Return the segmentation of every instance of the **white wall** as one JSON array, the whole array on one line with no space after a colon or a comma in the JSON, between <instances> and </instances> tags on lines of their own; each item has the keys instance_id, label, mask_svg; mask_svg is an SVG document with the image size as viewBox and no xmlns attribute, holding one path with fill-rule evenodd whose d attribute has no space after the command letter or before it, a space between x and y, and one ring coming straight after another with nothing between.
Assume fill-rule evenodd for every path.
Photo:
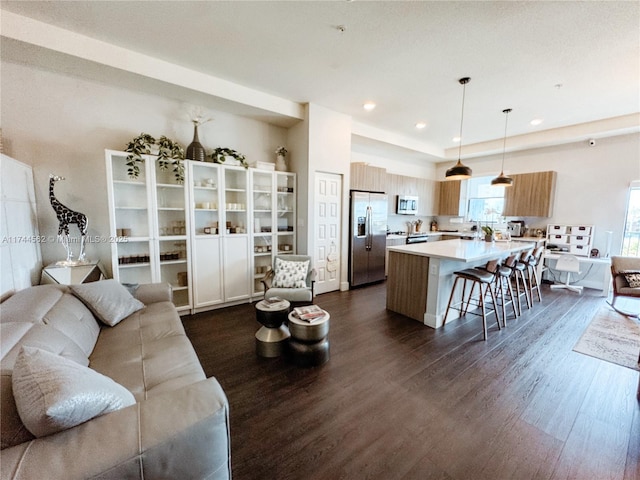
<instances>
[{"instance_id":1,"label":"white wall","mask_svg":"<svg viewBox=\"0 0 640 480\"><path fill-rule=\"evenodd\" d=\"M314 198L315 172L321 172L342 175L343 180L342 187L342 211L341 270L340 274L342 291L348 288L348 243L349 193L350 171L351 137L351 117L314 104L309 104L308 108L309 120L309 145L308 166L309 170L307 198L309 206L307 220L308 225L315 225L314 211L311 206L315 205ZM310 234L308 238L308 252L315 252L314 236Z\"/></svg>"},{"instance_id":2,"label":"white wall","mask_svg":"<svg viewBox=\"0 0 640 480\"><path fill-rule=\"evenodd\" d=\"M187 115L192 106L185 105L180 101L114 87L96 82L2 61L1 66L2 106L2 128L5 153L21 161L33 166L38 207L38 222L41 235L55 235L58 227L57 220L48 200L48 174L53 173L66 177L65 181L56 183L56 196L66 205L87 215L89 222L89 236L109 236L104 149L123 150L129 140L144 131L156 137L165 135L187 146L193 138L193 127ZM275 162L275 147L286 144L287 129L219 111L208 111L214 119L199 129L199 137L207 152L218 146L230 147L245 154L249 163L259 160ZM106 243L92 243L87 246L87 259L100 259L110 274L110 246ZM42 247L43 262L47 264L65 258L64 248L59 244L45 243ZM72 225L71 235L78 235L77 229Z\"/></svg>"}]
</instances>

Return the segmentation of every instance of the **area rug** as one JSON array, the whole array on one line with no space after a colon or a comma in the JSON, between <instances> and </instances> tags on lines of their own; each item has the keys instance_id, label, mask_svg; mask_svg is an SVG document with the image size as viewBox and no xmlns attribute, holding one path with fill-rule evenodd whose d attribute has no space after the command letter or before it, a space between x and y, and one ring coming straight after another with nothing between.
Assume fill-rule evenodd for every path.
<instances>
[{"instance_id":1,"label":"area rug","mask_svg":"<svg viewBox=\"0 0 640 480\"><path fill-rule=\"evenodd\" d=\"M620 314L608 307L602 306L599 310L573 349L574 351L632 369L640 371L639 361L640 349L640 321Z\"/></svg>"}]
</instances>

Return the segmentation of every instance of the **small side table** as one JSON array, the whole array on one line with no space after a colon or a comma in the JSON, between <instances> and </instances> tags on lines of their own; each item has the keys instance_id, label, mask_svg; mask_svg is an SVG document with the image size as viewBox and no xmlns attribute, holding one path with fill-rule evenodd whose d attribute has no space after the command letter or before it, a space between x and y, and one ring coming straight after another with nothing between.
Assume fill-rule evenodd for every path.
<instances>
[{"instance_id":1,"label":"small side table","mask_svg":"<svg viewBox=\"0 0 640 480\"><path fill-rule=\"evenodd\" d=\"M256 303L255 307L256 311L256 318L263 326L255 333L256 343L256 352L258 356L265 357L276 357L282 355L283 347L290 335L289 331L283 323L287 320L287 315L290 309L290 303L283 299L283 303L276 307L270 306L263 300Z\"/></svg>"},{"instance_id":2,"label":"small side table","mask_svg":"<svg viewBox=\"0 0 640 480\"><path fill-rule=\"evenodd\" d=\"M97 261L74 265L63 265L51 264L43 268L40 284L62 284L66 285L87 283L101 280L105 278L101 265Z\"/></svg>"},{"instance_id":3,"label":"small side table","mask_svg":"<svg viewBox=\"0 0 640 480\"><path fill-rule=\"evenodd\" d=\"M322 365L329 360L329 342L328 337L330 321L330 317L329 313L323 310L325 314L322 318L316 320L310 323L299 319L293 311L288 315L289 328L291 336L287 346L287 359L299 367L309 367Z\"/></svg>"}]
</instances>

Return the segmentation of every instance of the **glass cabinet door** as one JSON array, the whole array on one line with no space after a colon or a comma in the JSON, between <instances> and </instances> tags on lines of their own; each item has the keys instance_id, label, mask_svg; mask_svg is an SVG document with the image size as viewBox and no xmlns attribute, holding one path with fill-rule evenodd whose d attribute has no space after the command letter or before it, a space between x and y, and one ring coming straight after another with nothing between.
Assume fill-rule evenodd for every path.
<instances>
[{"instance_id":1,"label":"glass cabinet door","mask_svg":"<svg viewBox=\"0 0 640 480\"><path fill-rule=\"evenodd\" d=\"M171 283L173 292L173 301L176 307L189 306L188 279L187 243L184 176L182 167L178 168L171 161L165 162L154 158L155 198L157 213L157 222L155 235L158 240L158 248L156 254L156 260L158 267L158 273L156 277L159 281Z\"/></svg>"},{"instance_id":2,"label":"glass cabinet door","mask_svg":"<svg viewBox=\"0 0 640 480\"><path fill-rule=\"evenodd\" d=\"M296 204L295 199L295 181L296 179L295 174L287 173L276 173L277 191L277 208L276 212L277 216L277 250L278 254L291 254L295 253L295 220L296 216L295 207Z\"/></svg>"},{"instance_id":3,"label":"glass cabinet door","mask_svg":"<svg viewBox=\"0 0 640 480\"><path fill-rule=\"evenodd\" d=\"M275 215L274 208L274 173L269 171L252 170L252 195L253 241L253 293L261 292L263 288L261 281L272 264L272 251L273 241L276 229L274 226Z\"/></svg>"},{"instance_id":4,"label":"glass cabinet door","mask_svg":"<svg viewBox=\"0 0 640 480\"><path fill-rule=\"evenodd\" d=\"M193 234L197 236L202 235L218 235L220 225L219 202L219 167L215 164L190 162L191 173L190 177L192 193L191 197L193 213Z\"/></svg>"},{"instance_id":5,"label":"glass cabinet door","mask_svg":"<svg viewBox=\"0 0 640 480\"><path fill-rule=\"evenodd\" d=\"M134 178L128 176L127 153L107 151L107 169L110 180L108 187L110 206L110 217L112 244L112 272L115 279L122 283L142 283L151 282L153 278L151 260L153 254L152 239L151 199L148 187L150 180L148 164L142 165L138 176Z\"/></svg>"},{"instance_id":6,"label":"glass cabinet door","mask_svg":"<svg viewBox=\"0 0 640 480\"><path fill-rule=\"evenodd\" d=\"M247 179L247 170L242 167L224 167L224 174L225 226L220 226L222 235L234 235L247 233L247 206L248 202L247 193L248 184Z\"/></svg>"}]
</instances>

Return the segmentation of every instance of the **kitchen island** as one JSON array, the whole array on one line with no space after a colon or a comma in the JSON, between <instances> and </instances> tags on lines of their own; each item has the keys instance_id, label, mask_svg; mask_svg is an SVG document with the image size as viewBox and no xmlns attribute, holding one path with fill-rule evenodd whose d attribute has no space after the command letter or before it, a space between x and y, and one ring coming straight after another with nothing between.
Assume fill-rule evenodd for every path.
<instances>
[{"instance_id":1,"label":"kitchen island","mask_svg":"<svg viewBox=\"0 0 640 480\"><path fill-rule=\"evenodd\" d=\"M457 239L436 242L388 247L389 259L387 283L387 309L404 315L419 321L433 328L438 328L442 326L454 278L453 272L463 269L485 264L489 260L506 258L510 254L533 248L535 243L517 241L503 242L488 242L477 240L465 240ZM458 312L451 310L450 319Z\"/></svg>"}]
</instances>

